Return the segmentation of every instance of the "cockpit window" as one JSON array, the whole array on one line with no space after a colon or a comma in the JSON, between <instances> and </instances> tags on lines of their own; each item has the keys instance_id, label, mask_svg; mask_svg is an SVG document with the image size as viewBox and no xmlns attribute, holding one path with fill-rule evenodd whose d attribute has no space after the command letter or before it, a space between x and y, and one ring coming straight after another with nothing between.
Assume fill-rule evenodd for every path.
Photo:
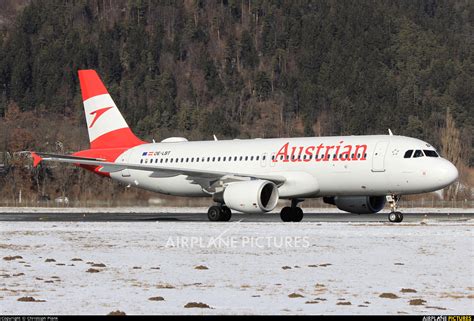
<instances>
[{"instance_id":1,"label":"cockpit window","mask_svg":"<svg viewBox=\"0 0 474 321\"><path fill-rule=\"evenodd\" d=\"M414 153L413 158L423 157L424 156L422 151L420 150L416 150Z\"/></svg>"},{"instance_id":2,"label":"cockpit window","mask_svg":"<svg viewBox=\"0 0 474 321\"><path fill-rule=\"evenodd\" d=\"M439 157L439 156L436 151L432 150L423 150L425 155L428 157Z\"/></svg>"},{"instance_id":3,"label":"cockpit window","mask_svg":"<svg viewBox=\"0 0 474 321\"><path fill-rule=\"evenodd\" d=\"M404 156L404 158L410 158L412 156L413 150L410 150L406 151L406 152Z\"/></svg>"}]
</instances>

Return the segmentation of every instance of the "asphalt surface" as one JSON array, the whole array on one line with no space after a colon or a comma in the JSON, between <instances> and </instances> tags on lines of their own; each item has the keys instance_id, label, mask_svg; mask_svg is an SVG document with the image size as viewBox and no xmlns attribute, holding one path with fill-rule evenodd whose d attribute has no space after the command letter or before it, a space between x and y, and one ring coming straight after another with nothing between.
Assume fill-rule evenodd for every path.
<instances>
[{"instance_id":1,"label":"asphalt surface","mask_svg":"<svg viewBox=\"0 0 474 321\"><path fill-rule=\"evenodd\" d=\"M194 213L92 213L76 213L64 212L60 213L42 212L36 212L32 213L0 213L0 221L51 221L56 222L63 221L102 222L165 221L200 222L208 222L207 213L198 212ZM337 213L306 213L302 222L388 222L388 213L381 213L364 215ZM405 213L403 222L419 222L426 219L441 221L462 221L474 219L474 213L451 214L429 213ZM279 213L261 214L251 214L233 213L231 221L256 222L281 222Z\"/></svg>"}]
</instances>

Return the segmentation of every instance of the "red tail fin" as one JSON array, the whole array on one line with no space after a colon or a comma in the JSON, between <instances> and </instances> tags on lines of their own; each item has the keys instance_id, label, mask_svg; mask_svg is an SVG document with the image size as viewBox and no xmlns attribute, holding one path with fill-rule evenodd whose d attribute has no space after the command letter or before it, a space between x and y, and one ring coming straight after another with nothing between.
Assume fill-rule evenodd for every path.
<instances>
[{"instance_id":1,"label":"red tail fin","mask_svg":"<svg viewBox=\"0 0 474 321\"><path fill-rule=\"evenodd\" d=\"M134 135L127 124L95 70L78 70L79 77L86 118L87 123L91 149L120 148L129 148L145 143Z\"/></svg>"}]
</instances>

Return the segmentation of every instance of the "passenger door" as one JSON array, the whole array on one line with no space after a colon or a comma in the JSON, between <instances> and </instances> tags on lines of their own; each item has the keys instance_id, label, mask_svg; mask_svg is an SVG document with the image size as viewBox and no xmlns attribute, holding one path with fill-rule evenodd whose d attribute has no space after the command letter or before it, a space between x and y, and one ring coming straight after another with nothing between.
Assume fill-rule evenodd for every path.
<instances>
[{"instance_id":1,"label":"passenger door","mask_svg":"<svg viewBox=\"0 0 474 321\"><path fill-rule=\"evenodd\" d=\"M374 152L372 158L372 171L375 172L384 172L385 170L385 157L386 151L388 147L388 142L386 141L381 141L376 144Z\"/></svg>"}]
</instances>

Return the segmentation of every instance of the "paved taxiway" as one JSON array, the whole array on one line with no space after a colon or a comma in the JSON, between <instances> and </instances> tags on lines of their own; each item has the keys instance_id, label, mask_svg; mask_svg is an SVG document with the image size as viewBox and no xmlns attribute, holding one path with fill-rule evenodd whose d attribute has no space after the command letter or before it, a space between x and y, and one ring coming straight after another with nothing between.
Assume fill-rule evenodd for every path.
<instances>
[{"instance_id":1,"label":"paved taxiway","mask_svg":"<svg viewBox=\"0 0 474 321\"><path fill-rule=\"evenodd\" d=\"M108 222L159 221L208 222L207 214L202 212L190 213L141 213L119 212L112 213L90 212L85 213L57 212L51 212L46 211L42 212L4 213L0 212L0 221L61 221L65 222L70 221L97 222L103 221ZM338 213L305 213L303 221L310 222L388 222L387 217L388 213L381 213L366 215L362 215ZM474 219L474 211L471 213L409 213L404 214L404 222L419 222L426 219L441 221L461 221ZM249 214L233 213L231 221L256 222L279 222L281 221L278 213L262 214Z\"/></svg>"}]
</instances>

